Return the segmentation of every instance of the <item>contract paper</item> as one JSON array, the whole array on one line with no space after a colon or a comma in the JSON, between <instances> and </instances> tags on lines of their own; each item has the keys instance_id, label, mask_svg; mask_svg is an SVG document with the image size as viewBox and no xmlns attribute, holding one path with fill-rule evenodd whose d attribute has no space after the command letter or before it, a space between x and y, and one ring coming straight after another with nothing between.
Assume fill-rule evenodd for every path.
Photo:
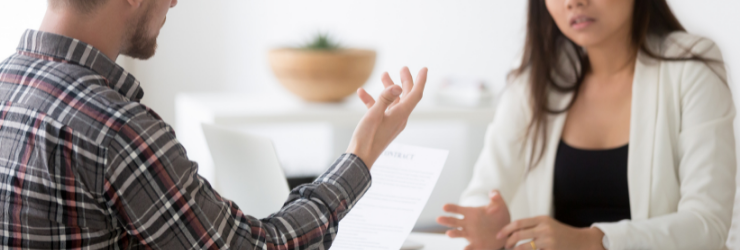
<instances>
[{"instance_id":1,"label":"contract paper","mask_svg":"<svg viewBox=\"0 0 740 250\"><path fill-rule=\"evenodd\" d=\"M337 237L332 245L331 250L399 250L411 231L416 221L420 215L438 179L448 155L448 151L398 144L391 144L379 158L371 169L372 181L372 186L339 224Z\"/></svg>"}]
</instances>

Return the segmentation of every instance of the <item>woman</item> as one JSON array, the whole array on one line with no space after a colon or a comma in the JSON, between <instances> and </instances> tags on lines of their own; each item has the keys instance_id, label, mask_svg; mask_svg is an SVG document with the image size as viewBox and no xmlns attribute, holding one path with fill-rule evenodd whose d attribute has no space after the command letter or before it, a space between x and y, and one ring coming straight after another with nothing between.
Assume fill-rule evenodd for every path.
<instances>
[{"instance_id":1,"label":"woman","mask_svg":"<svg viewBox=\"0 0 740 250\"><path fill-rule=\"evenodd\" d=\"M719 49L710 40L686 33L664 0L530 0L525 51L520 69L513 71L511 82L502 96L495 118L488 131L483 151L475 167L473 178L461 200L463 207L449 204L444 207L445 211L463 215L464 219L440 216L438 223L455 228L446 233L451 237L466 237L470 243L469 249L498 249L503 247L521 249L717 249L724 247L730 225L735 186L736 163L733 124L735 113Z\"/></svg>"}]
</instances>

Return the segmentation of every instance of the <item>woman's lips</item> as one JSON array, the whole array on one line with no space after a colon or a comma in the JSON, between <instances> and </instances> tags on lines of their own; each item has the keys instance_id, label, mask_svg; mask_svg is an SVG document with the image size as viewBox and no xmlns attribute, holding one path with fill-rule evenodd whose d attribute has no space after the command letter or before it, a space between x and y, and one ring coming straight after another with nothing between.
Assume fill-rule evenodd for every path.
<instances>
[{"instance_id":1,"label":"woman's lips","mask_svg":"<svg viewBox=\"0 0 740 250\"><path fill-rule=\"evenodd\" d=\"M595 19L582 15L580 15L575 17L571 18L570 23L571 27L576 30L579 30L584 29L590 25L595 22Z\"/></svg>"}]
</instances>

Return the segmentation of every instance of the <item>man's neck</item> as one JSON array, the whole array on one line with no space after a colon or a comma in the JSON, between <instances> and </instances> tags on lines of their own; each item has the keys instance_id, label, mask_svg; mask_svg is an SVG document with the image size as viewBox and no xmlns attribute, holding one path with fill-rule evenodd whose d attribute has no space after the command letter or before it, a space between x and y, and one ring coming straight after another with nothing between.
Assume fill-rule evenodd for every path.
<instances>
[{"instance_id":1,"label":"man's neck","mask_svg":"<svg viewBox=\"0 0 740 250\"><path fill-rule=\"evenodd\" d=\"M39 29L41 31L57 34L77 39L90 45L99 50L113 61L117 59L120 51L122 38L126 29L110 18L103 18L103 14L96 14L82 15L73 11L67 10L53 10L49 8L46 13Z\"/></svg>"}]
</instances>

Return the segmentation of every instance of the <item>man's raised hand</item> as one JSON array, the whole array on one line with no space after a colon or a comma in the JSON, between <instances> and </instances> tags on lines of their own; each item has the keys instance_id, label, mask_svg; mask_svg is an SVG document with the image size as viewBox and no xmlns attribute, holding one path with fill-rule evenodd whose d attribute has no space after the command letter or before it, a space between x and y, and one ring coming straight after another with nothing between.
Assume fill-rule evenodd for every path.
<instances>
[{"instance_id":1,"label":"man's raised hand","mask_svg":"<svg viewBox=\"0 0 740 250\"><path fill-rule=\"evenodd\" d=\"M368 111L357 126L349 146L346 152L355 154L361 158L369 168L373 165L375 161L385 149L405 127L409 116L418 103L422 98L427 76L427 68L422 68L419 72L415 82L406 66L401 71L401 77L402 87L394 84L387 72L383 74L382 81L385 87L377 101L362 88L357 91L359 97L367 107Z\"/></svg>"}]
</instances>

